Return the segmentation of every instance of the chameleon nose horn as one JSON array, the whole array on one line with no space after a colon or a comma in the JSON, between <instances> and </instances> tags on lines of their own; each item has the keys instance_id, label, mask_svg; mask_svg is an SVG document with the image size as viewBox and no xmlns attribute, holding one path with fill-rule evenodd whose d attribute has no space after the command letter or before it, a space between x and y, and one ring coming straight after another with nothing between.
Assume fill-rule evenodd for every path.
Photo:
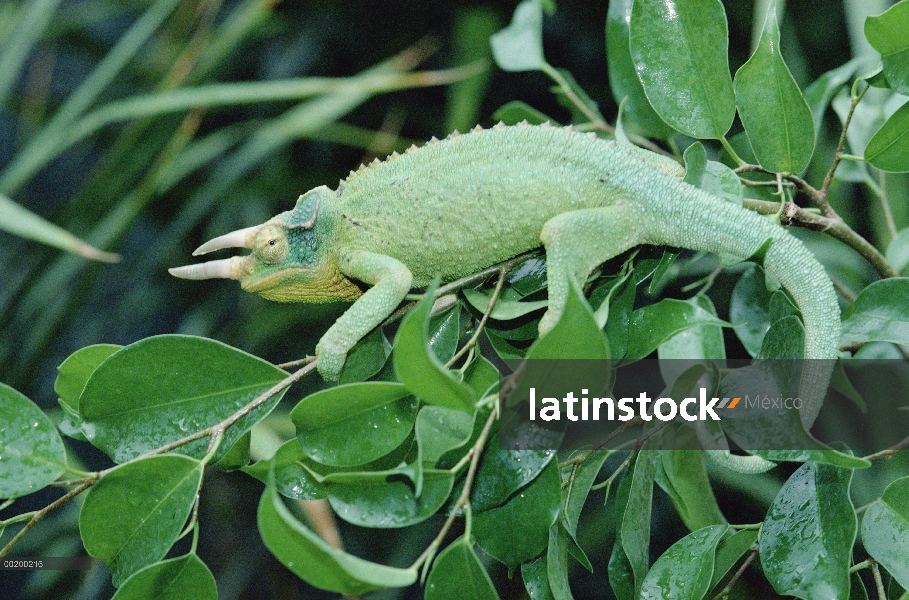
<instances>
[{"instance_id":1,"label":"chameleon nose horn","mask_svg":"<svg viewBox=\"0 0 909 600\"><path fill-rule=\"evenodd\" d=\"M244 261L244 257L233 257L231 258L211 261L199 264L177 267L168 269L169 274L179 278L194 280L201 280L217 278L230 279L239 279L242 273Z\"/></svg>"},{"instance_id":2,"label":"chameleon nose horn","mask_svg":"<svg viewBox=\"0 0 909 600\"><path fill-rule=\"evenodd\" d=\"M215 238L203 244L192 253L195 256L226 248L252 248L254 233L259 227L256 226L234 231Z\"/></svg>"}]
</instances>

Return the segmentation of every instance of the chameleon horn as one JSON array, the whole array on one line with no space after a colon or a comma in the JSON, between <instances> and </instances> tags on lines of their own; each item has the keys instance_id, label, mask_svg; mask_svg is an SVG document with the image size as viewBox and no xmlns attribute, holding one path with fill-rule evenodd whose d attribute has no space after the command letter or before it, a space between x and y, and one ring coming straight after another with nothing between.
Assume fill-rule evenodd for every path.
<instances>
[{"instance_id":1,"label":"chameleon horn","mask_svg":"<svg viewBox=\"0 0 909 600\"><path fill-rule=\"evenodd\" d=\"M174 276L180 278L194 280L201 280L217 278L230 279L239 279L242 257L232 257L234 258L211 261L199 264L177 267L168 269L169 273Z\"/></svg>"},{"instance_id":2,"label":"chameleon horn","mask_svg":"<svg viewBox=\"0 0 909 600\"><path fill-rule=\"evenodd\" d=\"M203 244L192 253L195 256L226 248L252 248L252 233L258 229L258 226L246 228L234 231L215 238Z\"/></svg>"}]
</instances>

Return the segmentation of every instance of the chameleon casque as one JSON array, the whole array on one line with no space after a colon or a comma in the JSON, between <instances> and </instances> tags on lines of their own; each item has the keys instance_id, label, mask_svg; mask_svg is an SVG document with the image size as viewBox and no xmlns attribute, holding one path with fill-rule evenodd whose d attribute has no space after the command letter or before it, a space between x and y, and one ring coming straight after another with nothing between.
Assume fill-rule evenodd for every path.
<instances>
[{"instance_id":1,"label":"chameleon casque","mask_svg":"<svg viewBox=\"0 0 909 600\"><path fill-rule=\"evenodd\" d=\"M263 224L223 235L197 248L195 255L231 247L252 249L251 255L169 269L174 276L190 279L227 278L239 280L244 289L279 302L355 301L331 327L317 344L318 370L328 380L337 380L349 349L393 312L411 288L425 286L438 276L449 282L542 245L546 249L549 305L538 327L541 335L551 330L562 314L570 285L582 285L596 266L632 247L645 243L750 257L771 237L763 267L789 291L805 319L805 358L836 359L840 332L839 310L832 283L815 257L780 225L683 182L684 169L671 159L630 145L547 124L534 126L524 123L514 126L499 125L435 140L355 171L334 190L322 185L299 197L295 209L280 214ZM804 373L801 386L825 390L833 362L825 359ZM819 405L802 412L802 420L810 427L819 409Z\"/></svg>"}]
</instances>

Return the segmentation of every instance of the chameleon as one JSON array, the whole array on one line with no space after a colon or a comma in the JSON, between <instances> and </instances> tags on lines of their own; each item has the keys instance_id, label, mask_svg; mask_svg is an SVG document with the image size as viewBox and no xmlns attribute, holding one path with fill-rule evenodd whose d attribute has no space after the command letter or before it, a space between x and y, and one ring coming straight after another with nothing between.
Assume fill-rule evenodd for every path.
<instances>
[{"instance_id":1,"label":"chameleon","mask_svg":"<svg viewBox=\"0 0 909 600\"><path fill-rule=\"evenodd\" d=\"M580 287L598 265L633 247L647 244L750 257L770 239L763 267L786 288L803 314L806 359L836 359L840 334L839 306L830 279L814 256L779 224L683 182L684 168L671 158L619 141L550 124L529 125L526 121L515 126L497 125L449 135L352 171L334 190L321 185L300 196L294 208L260 225L228 233L201 245L194 256L226 248L248 248L252 254L169 269L173 276L189 279L227 278L239 280L243 289L280 302L354 302L322 336L316 347L319 371L327 380L336 380L354 344L390 316L413 287L426 287L437 277L449 282L543 245L547 258L548 308L538 325L541 336L551 330L563 312L571 285ZM832 360L818 361L803 377L802 384L824 390L831 374ZM819 405L802 412L803 422L813 422Z\"/></svg>"}]
</instances>

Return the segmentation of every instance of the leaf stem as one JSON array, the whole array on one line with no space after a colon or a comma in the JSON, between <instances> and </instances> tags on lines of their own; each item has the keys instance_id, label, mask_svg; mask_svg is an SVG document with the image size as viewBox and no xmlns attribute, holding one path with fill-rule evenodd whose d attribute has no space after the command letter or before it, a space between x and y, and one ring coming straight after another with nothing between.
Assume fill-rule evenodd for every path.
<instances>
[{"instance_id":1,"label":"leaf stem","mask_svg":"<svg viewBox=\"0 0 909 600\"><path fill-rule=\"evenodd\" d=\"M871 563L871 569L877 590L878 600L887 600L887 594L882 579L879 567L877 561L869 559Z\"/></svg>"},{"instance_id":2,"label":"leaf stem","mask_svg":"<svg viewBox=\"0 0 909 600\"><path fill-rule=\"evenodd\" d=\"M719 137L719 141L722 146L734 161L740 166L748 164L737 154L728 141L724 136Z\"/></svg>"},{"instance_id":3,"label":"leaf stem","mask_svg":"<svg viewBox=\"0 0 909 600\"><path fill-rule=\"evenodd\" d=\"M33 514L28 522L0 551L0 557L6 556L11 550L24 536L29 531L43 519L47 515L71 500L93 485L98 479L93 479L84 483L53 502Z\"/></svg>"},{"instance_id":4,"label":"leaf stem","mask_svg":"<svg viewBox=\"0 0 909 600\"><path fill-rule=\"evenodd\" d=\"M843 125L835 154L834 159L824 179L820 192L823 198L823 206L819 205L826 216L830 216L824 208L832 211L827 203L827 199L830 187L833 181L836 170L841 160L846 156L852 158L851 155L844 155L844 149L847 137L847 132L856 108L858 104L871 86L866 86L862 91L852 96L851 105Z\"/></svg>"},{"instance_id":5,"label":"leaf stem","mask_svg":"<svg viewBox=\"0 0 909 600\"><path fill-rule=\"evenodd\" d=\"M725 587L712 599L715 600L721 600L728 597L734 584L741 578L745 571L757 555L759 551L759 544L754 544L749 555L736 572Z\"/></svg>"},{"instance_id":6,"label":"leaf stem","mask_svg":"<svg viewBox=\"0 0 909 600\"><path fill-rule=\"evenodd\" d=\"M498 300L504 285L506 275L510 271L505 267L501 267L499 271L499 276L495 287L491 296L487 307L472 336L464 346L446 363L445 368L449 368L454 364L471 348L476 344Z\"/></svg>"}]
</instances>

